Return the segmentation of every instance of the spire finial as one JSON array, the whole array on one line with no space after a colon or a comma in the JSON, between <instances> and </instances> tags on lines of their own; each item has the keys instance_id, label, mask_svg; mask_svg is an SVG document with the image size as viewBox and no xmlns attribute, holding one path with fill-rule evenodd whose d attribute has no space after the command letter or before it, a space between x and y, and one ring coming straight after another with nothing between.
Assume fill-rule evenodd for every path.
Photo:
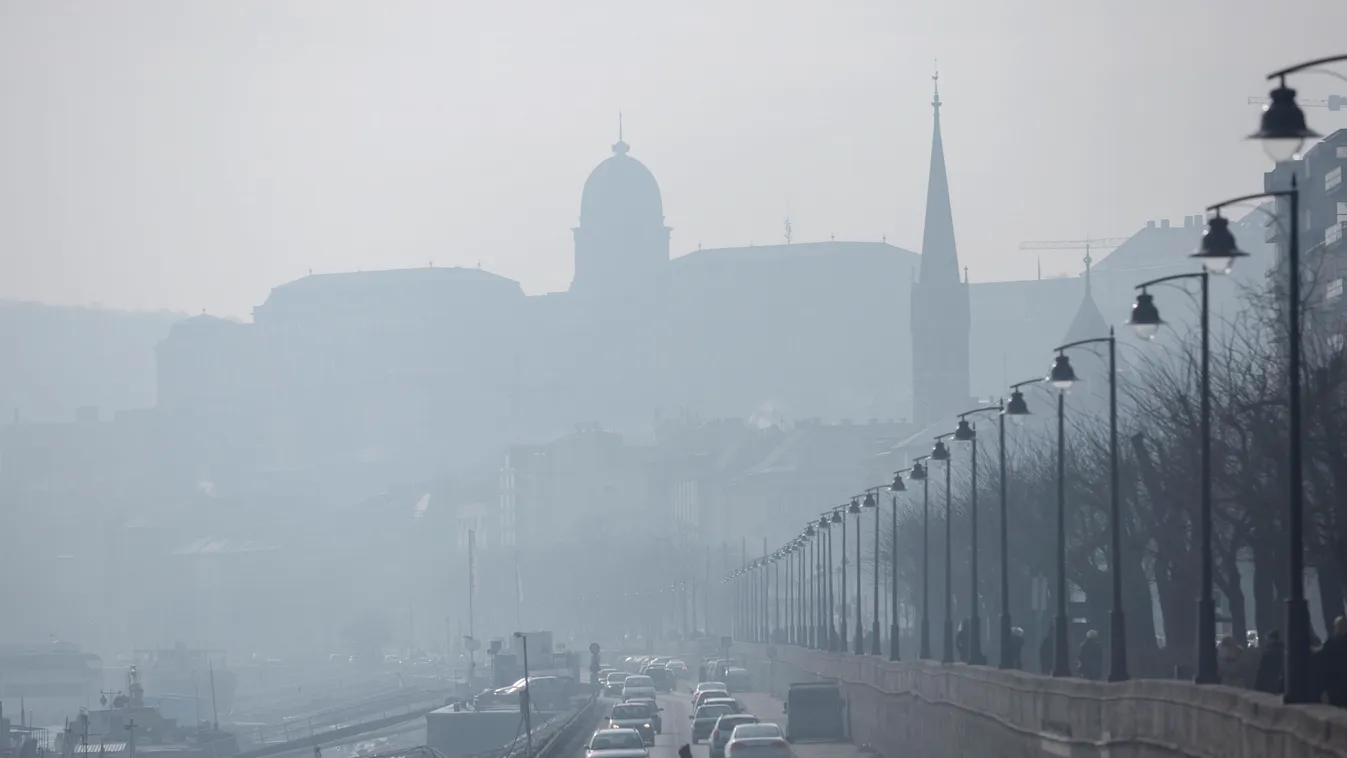
<instances>
[{"instance_id":1,"label":"spire finial","mask_svg":"<svg viewBox=\"0 0 1347 758\"><path fill-rule=\"evenodd\" d=\"M623 125L623 116L621 111L619 111L619 140L611 147L615 155L625 155L629 150L629 146L624 142Z\"/></svg>"},{"instance_id":2,"label":"spire finial","mask_svg":"<svg viewBox=\"0 0 1347 758\"><path fill-rule=\"evenodd\" d=\"M934 89L934 97L932 103L933 107L938 109L941 104L938 86L939 73L938 68L938 57L934 62L934 72L932 77Z\"/></svg>"},{"instance_id":3,"label":"spire finial","mask_svg":"<svg viewBox=\"0 0 1347 758\"><path fill-rule=\"evenodd\" d=\"M1085 267L1084 275L1085 279L1085 290L1087 296L1091 294L1091 275L1092 257L1090 253L1090 243L1088 238L1086 240L1084 261Z\"/></svg>"}]
</instances>

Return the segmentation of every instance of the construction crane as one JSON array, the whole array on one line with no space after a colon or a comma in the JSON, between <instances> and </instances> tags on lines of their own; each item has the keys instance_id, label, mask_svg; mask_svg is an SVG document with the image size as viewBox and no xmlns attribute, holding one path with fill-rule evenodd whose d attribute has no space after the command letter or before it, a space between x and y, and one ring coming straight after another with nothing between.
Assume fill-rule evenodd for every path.
<instances>
[{"instance_id":1,"label":"construction crane","mask_svg":"<svg viewBox=\"0 0 1347 758\"><path fill-rule=\"evenodd\" d=\"M1331 111L1338 111L1347 109L1347 96L1339 95L1331 95L1326 99L1297 99L1297 103L1303 107L1326 108ZM1249 97L1248 104L1261 106L1265 109L1270 105L1271 99L1264 97Z\"/></svg>"},{"instance_id":2,"label":"construction crane","mask_svg":"<svg viewBox=\"0 0 1347 758\"><path fill-rule=\"evenodd\" d=\"M1019 246L1019 250L1081 250L1085 251L1084 262L1088 272L1093 260L1090 251L1094 249L1099 250L1116 248L1126 242L1128 238L1088 238L1080 240L1064 240L1030 241L1022 242ZM1041 261L1041 256L1038 263L1038 278L1042 280Z\"/></svg>"}]
</instances>

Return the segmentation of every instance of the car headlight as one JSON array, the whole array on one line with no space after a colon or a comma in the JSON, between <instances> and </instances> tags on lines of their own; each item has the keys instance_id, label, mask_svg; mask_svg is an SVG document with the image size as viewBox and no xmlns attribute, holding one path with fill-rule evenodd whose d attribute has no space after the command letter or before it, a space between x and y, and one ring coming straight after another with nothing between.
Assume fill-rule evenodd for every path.
<instances>
[{"instance_id":1,"label":"car headlight","mask_svg":"<svg viewBox=\"0 0 1347 758\"><path fill-rule=\"evenodd\" d=\"M652 728L650 723L649 725L648 723L643 725L643 728L649 729Z\"/></svg>"}]
</instances>

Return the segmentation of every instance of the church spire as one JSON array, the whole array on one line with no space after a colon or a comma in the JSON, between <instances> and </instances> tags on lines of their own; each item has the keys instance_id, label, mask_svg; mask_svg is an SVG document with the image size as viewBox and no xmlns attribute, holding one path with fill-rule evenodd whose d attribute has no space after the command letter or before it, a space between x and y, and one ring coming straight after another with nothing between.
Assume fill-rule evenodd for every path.
<instances>
[{"instance_id":1,"label":"church spire","mask_svg":"<svg viewBox=\"0 0 1347 758\"><path fill-rule=\"evenodd\" d=\"M941 101L938 86L938 69L933 76L934 93L932 102L934 127L919 279L912 286L911 310L913 377L913 419L928 425L946 419L970 402L970 321L968 276L966 267L961 280L955 240L940 122Z\"/></svg>"},{"instance_id":2,"label":"church spire","mask_svg":"<svg viewBox=\"0 0 1347 758\"><path fill-rule=\"evenodd\" d=\"M940 119L941 102L938 85L938 68L933 75L934 95L931 103L933 110L933 138L926 204L920 275L920 282L934 284L955 283L959 282L959 269L944 153Z\"/></svg>"}]
</instances>

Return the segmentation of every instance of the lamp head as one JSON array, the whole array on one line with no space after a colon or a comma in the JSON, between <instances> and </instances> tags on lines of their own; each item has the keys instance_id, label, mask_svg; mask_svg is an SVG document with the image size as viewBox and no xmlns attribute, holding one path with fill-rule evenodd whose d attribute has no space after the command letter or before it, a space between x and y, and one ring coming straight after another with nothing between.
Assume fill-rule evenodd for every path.
<instances>
[{"instance_id":1,"label":"lamp head","mask_svg":"<svg viewBox=\"0 0 1347 758\"><path fill-rule=\"evenodd\" d=\"M1002 413L1005 416L1009 416L1014 423L1022 423L1024 416L1031 415L1023 394L1019 389L1014 389Z\"/></svg>"},{"instance_id":2,"label":"lamp head","mask_svg":"<svg viewBox=\"0 0 1347 758\"><path fill-rule=\"evenodd\" d=\"M1055 358L1047 380L1056 388L1062 391L1067 391L1079 380L1070 364L1069 357L1064 353L1059 353Z\"/></svg>"},{"instance_id":3,"label":"lamp head","mask_svg":"<svg viewBox=\"0 0 1347 758\"><path fill-rule=\"evenodd\" d=\"M909 476L913 481L921 481L927 479L927 472L925 466L919 461L912 466Z\"/></svg>"},{"instance_id":4,"label":"lamp head","mask_svg":"<svg viewBox=\"0 0 1347 758\"><path fill-rule=\"evenodd\" d=\"M820 519L818 523L818 527L820 530L829 529L832 523L828 514L825 514L820 517Z\"/></svg>"},{"instance_id":5,"label":"lamp head","mask_svg":"<svg viewBox=\"0 0 1347 758\"><path fill-rule=\"evenodd\" d=\"M843 523L843 518L841 513L841 509L833 511L831 515L831 524L839 524Z\"/></svg>"},{"instance_id":6,"label":"lamp head","mask_svg":"<svg viewBox=\"0 0 1347 758\"><path fill-rule=\"evenodd\" d=\"M875 497L874 491L869 491L866 495L862 504L862 508L868 509L876 508L878 503Z\"/></svg>"},{"instance_id":7,"label":"lamp head","mask_svg":"<svg viewBox=\"0 0 1347 758\"><path fill-rule=\"evenodd\" d=\"M1208 227L1204 234L1198 251L1189 256L1201 263L1209 273L1220 274L1227 274L1238 259L1250 255L1239 249L1236 241L1229 227L1229 220L1218 214L1208 219Z\"/></svg>"},{"instance_id":8,"label":"lamp head","mask_svg":"<svg viewBox=\"0 0 1347 758\"><path fill-rule=\"evenodd\" d=\"M950 458L950 453L943 439L937 439L930 455L930 459L938 461L948 461Z\"/></svg>"},{"instance_id":9,"label":"lamp head","mask_svg":"<svg viewBox=\"0 0 1347 758\"><path fill-rule=\"evenodd\" d=\"M1314 139L1322 136L1308 127L1304 113L1296 101L1296 91L1286 87L1284 80L1270 92L1271 103L1265 107L1261 117L1259 130L1248 137L1261 141L1265 152L1277 163L1300 159L1300 151L1306 139Z\"/></svg>"},{"instance_id":10,"label":"lamp head","mask_svg":"<svg viewBox=\"0 0 1347 758\"><path fill-rule=\"evenodd\" d=\"M814 537L817 533L813 521L806 526L803 535L806 539Z\"/></svg>"},{"instance_id":11,"label":"lamp head","mask_svg":"<svg viewBox=\"0 0 1347 758\"><path fill-rule=\"evenodd\" d=\"M966 418L961 418L958 422L953 438L955 441L966 442L974 440L976 436L976 432Z\"/></svg>"},{"instance_id":12,"label":"lamp head","mask_svg":"<svg viewBox=\"0 0 1347 758\"><path fill-rule=\"evenodd\" d=\"M906 490L906 486L900 472L895 472L893 481L889 488L891 492L900 492Z\"/></svg>"},{"instance_id":13,"label":"lamp head","mask_svg":"<svg viewBox=\"0 0 1347 758\"><path fill-rule=\"evenodd\" d=\"M857 515L861 512L861 506L858 498L854 497L853 496L847 509L848 514Z\"/></svg>"},{"instance_id":14,"label":"lamp head","mask_svg":"<svg viewBox=\"0 0 1347 758\"><path fill-rule=\"evenodd\" d=\"M1153 339L1158 332L1163 322L1150 294L1144 290L1138 295L1132 309L1128 324L1134 329L1139 336L1145 339Z\"/></svg>"}]
</instances>

